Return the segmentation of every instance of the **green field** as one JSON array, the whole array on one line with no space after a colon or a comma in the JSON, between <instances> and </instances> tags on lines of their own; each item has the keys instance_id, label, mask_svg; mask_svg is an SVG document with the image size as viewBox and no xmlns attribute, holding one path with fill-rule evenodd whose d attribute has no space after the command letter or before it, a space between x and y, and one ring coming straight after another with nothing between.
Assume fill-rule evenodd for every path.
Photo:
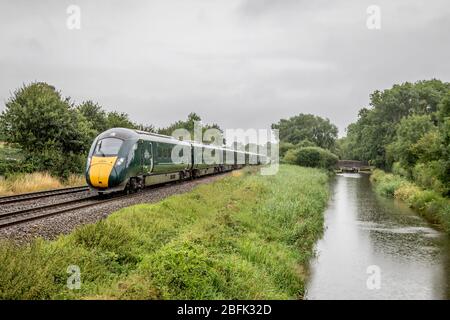
<instances>
[{"instance_id":1,"label":"green field","mask_svg":"<svg viewBox=\"0 0 450 320\"><path fill-rule=\"evenodd\" d=\"M53 241L38 240L27 246L17 246L7 241L0 245L0 299L235 299L301 299L304 293L308 261L312 257L314 244L323 231L323 213L328 197L327 174L323 171L292 166L282 165L278 174L274 176L261 176L254 169L246 169L211 184L199 186L191 192L170 197L158 203L137 205L120 210L101 222L79 228L70 234ZM67 289L68 265L76 265L80 268L81 284L80 289Z\"/></svg>"}]
</instances>

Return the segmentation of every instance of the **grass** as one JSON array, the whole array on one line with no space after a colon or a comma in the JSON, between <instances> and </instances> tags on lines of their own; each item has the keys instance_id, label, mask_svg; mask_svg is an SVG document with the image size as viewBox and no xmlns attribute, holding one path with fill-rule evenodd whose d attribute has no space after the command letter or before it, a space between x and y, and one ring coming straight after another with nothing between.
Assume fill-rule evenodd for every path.
<instances>
[{"instance_id":1,"label":"grass","mask_svg":"<svg viewBox=\"0 0 450 320\"><path fill-rule=\"evenodd\" d=\"M6 179L4 178L0 179L0 196L4 196L17 194L31 192L54 189L63 188L63 187L80 186L86 185L84 176L80 175L71 175L67 180L63 181L50 175L49 173L43 172L37 172L29 174L16 174Z\"/></svg>"},{"instance_id":2,"label":"grass","mask_svg":"<svg viewBox=\"0 0 450 320\"><path fill-rule=\"evenodd\" d=\"M5 241L0 247L0 299L248 299L297 299L303 297L308 262L313 255L313 246L323 230L323 212L327 202L328 192L327 174L319 170L281 164L279 174L272 176L262 176L249 169L242 171L208 185L202 185L188 193L172 196L158 203L137 205L122 209L97 223L80 227L70 234L61 236L55 241L37 240L30 244L21 246ZM68 265L78 265L81 271L81 288L76 290L67 289Z\"/></svg>"},{"instance_id":3,"label":"grass","mask_svg":"<svg viewBox=\"0 0 450 320\"><path fill-rule=\"evenodd\" d=\"M66 179L60 179L53 176L46 172L24 173L30 171L28 167L26 170L21 169L24 158L22 150L12 145L0 141L0 196L4 196L30 192L33 192L59 188L81 186L86 185L85 177L82 175L72 174Z\"/></svg>"},{"instance_id":4,"label":"grass","mask_svg":"<svg viewBox=\"0 0 450 320\"><path fill-rule=\"evenodd\" d=\"M413 183L397 175L386 173L383 170L375 169L371 176L371 180L375 187L376 192L382 195L399 199L407 203L412 208L416 209L424 217L432 223L440 225L446 232L450 234L450 200L441 196L439 193L431 190L424 190L420 188Z\"/></svg>"}]
</instances>

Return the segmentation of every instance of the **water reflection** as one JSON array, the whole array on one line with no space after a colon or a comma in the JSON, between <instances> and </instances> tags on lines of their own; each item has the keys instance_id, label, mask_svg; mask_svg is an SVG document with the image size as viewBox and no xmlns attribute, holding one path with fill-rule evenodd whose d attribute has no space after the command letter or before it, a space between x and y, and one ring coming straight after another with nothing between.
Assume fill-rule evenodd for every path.
<instances>
[{"instance_id":1,"label":"water reflection","mask_svg":"<svg viewBox=\"0 0 450 320\"><path fill-rule=\"evenodd\" d=\"M325 215L325 235L317 244L318 258L311 263L311 275L306 297L308 299L450 299L450 285L449 281L450 267L450 243L448 236L432 228L417 214L402 203L377 196L372 190L368 177L363 174L344 174L336 177L332 183L332 197ZM381 274L381 289L368 289L366 282L370 275L366 269L372 265L380 266Z\"/></svg>"}]
</instances>

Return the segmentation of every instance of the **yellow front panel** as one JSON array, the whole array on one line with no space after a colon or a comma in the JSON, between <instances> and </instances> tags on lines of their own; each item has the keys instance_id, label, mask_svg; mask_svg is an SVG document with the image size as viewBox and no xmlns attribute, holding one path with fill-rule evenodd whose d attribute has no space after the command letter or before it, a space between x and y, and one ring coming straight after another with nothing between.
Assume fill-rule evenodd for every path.
<instances>
[{"instance_id":1,"label":"yellow front panel","mask_svg":"<svg viewBox=\"0 0 450 320\"><path fill-rule=\"evenodd\" d=\"M116 161L117 157L92 157L90 168L90 176L89 176L92 186L99 188L108 188L108 183L109 177Z\"/></svg>"}]
</instances>

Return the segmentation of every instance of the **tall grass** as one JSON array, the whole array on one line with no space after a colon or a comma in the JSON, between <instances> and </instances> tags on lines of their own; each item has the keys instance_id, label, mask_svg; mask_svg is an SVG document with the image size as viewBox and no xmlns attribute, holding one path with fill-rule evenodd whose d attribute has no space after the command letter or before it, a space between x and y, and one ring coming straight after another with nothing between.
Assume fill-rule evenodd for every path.
<instances>
[{"instance_id":1,"label":"tall grass","mask_svg":"<svg viewBox=\"0 0 450 320\"><path fill-rule=\"evenodd\" d=\"M36 172L29 174L19 174L0 180L0 196L4 196L9 195L47 190L73 186L81 186L86 184L84 177L80 175L71 175L67 180L63 181L50 175L48 172Z\"/></svg>"},{"instance_id":2,"label":"tall grass","mask_svg":"<svg viewBox=\"0 0 450 320\"><path fill-rule=\"evenodd\" d=\"M86 179L84 175L74 174L70 174L66 181L63 182L65 186L71 187L82 186L86 185Z\"/></svg>"},{"instance_id":3,"label":"tall grass","mask_svg":"<svg viewBox=\"0 0 450 320\"><path fill-rule=\"evenodd\" d=\"M120 210L101 222L81 227L68 235L62 236L55 241L38 240L26 246L18 246L6 241L0 247L0 299L52 299L56 298L141 299L295 299L304 296L307 263L313 254L313 246L323 229L323 213L328 197L327 173L314 169L308 169L295 166L282 165L278 174L274 176L261 176L247 170L208 185L203 185L186 194L173 196L155 204L141 204ZM78 265L81 271L81 289L71 291L66 285L68 276L66 272L68 265Z\"/></svg>"},{"instance_id":4,"label":"tall grass","mask_svg":"<svg viewBox=\"0 0 450 320\"><path fill-rule=\"evenodd\" d=\"M415 209L428 220L433 223L441 225L444 230L450 234L450 200L441 196L439 193L431 190L424 190L420 188L413 183L397 175L386 173L381 170L375 169L371 176L371 181L375 186L375 190L382 195L396 198L405 202L411 207Z\"/></svg>"}]
</instances>

